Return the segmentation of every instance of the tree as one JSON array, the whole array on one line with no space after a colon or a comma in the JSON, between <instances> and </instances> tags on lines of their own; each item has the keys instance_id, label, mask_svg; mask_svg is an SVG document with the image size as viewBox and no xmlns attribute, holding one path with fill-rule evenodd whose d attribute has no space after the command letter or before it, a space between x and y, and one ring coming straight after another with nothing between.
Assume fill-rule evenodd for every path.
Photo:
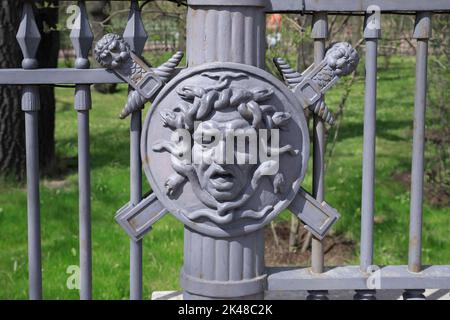
<instances>
[{"instance_id":1,"label":"tree","mask_svg":"<svg viewBox=\"0 0 450 320\"><path fill-rule=\"evenodd\" d=\"M99 1L91 1L87 3L87 9L89 13L92 17L92 27L94 35L94 41L98 41L105 33L107 30L106 26L110 25L111 20L108 20L111 10L111 4L110 0L101 0ZM117 91L117 84L95 84L94 87L95 90L101 93L113 93ZM99 67L98 63L94 60L94 67Z\"/></svg>"},{"instance_id":2,"label":"tree","mask_svg":"<svg viewBox=\"0 0 450 320\"><path fill-rule=\"evenodd\" d=\"M55 157L55 94L53 86L40 86L39 90L40 94L41 111L39 113L39 155L41 172L44 174L50 174L54 172L56 164ZM58 0L47 0L40 2L43 4L38 8L36 16L37 24L41 34L41 43L37 55L38 62L40 68L57 68L58 62L60 43L59 32L57 28L58 22Z\"/></svg>"},{"instance_id":3,"label":"tree","mask_svg":"<svg viewBox=\"0 0 450 320\"><path fill-rule=\"evenodd\" d=\"M20 88L16 86L6 86L0 85L0 172L4 175L13 176L22 181L25 175L24 117L20 107ZM21 57L20 50L16 41L15 36L20 20L20 10L18 2L4 1L0 1L0 68L18 68L21 64Z\"/></svg>"},{"instance_id":4,"label":"tree","mask_svg":"<svg viewBox=\"0 0 450 320\"><path fill-rule=\"evenodd\" d=\"M18 180L23 180L25 176L24 117L20 107L21 93L20 86L0 86L0 175L14 177ZM40 67L52 68L57 67L59 48L59 33L57 29L58 17L57 0L38 1L35 16L42 37L37 56ZM55 168L55 141L54 137L55 105L54 88L50 86L40 86L39 90L40 94L41 108L39 115L39 154L41 172L49 173ZM20 68L22 59L20 50L17 44L15 36L20 22L21 4L17 1L6 1L2 0L0 4L0 68Z\"/></svg>"}]
</instances>

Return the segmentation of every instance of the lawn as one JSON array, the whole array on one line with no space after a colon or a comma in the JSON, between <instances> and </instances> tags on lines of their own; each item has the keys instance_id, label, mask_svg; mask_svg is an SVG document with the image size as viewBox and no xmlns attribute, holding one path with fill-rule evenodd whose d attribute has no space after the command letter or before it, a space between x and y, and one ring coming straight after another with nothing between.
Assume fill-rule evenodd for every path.
<instances>
[{"instance_id":1,"label":"lawn","mask_svg":"<svg viewBox=\"0 0 450 320\"><path fill-rule=\"evenodd\" d=\"M91 137L92 186L93 288L94 299L127 299L129 295L129 242L126 234L113 220L116 210L129 200L129 120L119 120L117 116L126 99L127 87L121 84L118 93L111 95L93 94L93 107L90 121ZM409 205L409 189L395 178L394 174L409 171L410 165L414 88L414 58L396 57L392 61L389 69L380 70L378 83L376 189L375 264L406 264L407 258ZM57 88L56 139L56 150L61 163L68 169L65 175L57 179L43 179L41 185L41 206L43 281L44 299L78 299L78 290L67 289L68 267L78 264L78 240L77 143L76 113L73 108L73 89ZM332 159L327 159L326 198L343 216L335 226L335 232L357 242L360 235L360 220L364 77L362 63L348 99ZM28 287L27 280L26 191L24 187L10 182L1 182L0 190L0 299L26 299ZM165 216L144 239L143 282L144 298L148 299L154 290L178 289L178 274L182 263L183 231L182 224L170 216ZM435 208L425 203L424 210L423 264L450 264L449 208ZM344 80L327 94L327 104L335 110L345 89ZM165 55L147 58L156 64L166 59ZM358 264L358 247L349 263ZM309 190L311 177L310 168L304 184ZM144 192L150 187L144 176ZM284 212L279 219L288 219L289 213ZM329 140L333 135L333 128L329 133Z\"/></svg>"}]
</instances>

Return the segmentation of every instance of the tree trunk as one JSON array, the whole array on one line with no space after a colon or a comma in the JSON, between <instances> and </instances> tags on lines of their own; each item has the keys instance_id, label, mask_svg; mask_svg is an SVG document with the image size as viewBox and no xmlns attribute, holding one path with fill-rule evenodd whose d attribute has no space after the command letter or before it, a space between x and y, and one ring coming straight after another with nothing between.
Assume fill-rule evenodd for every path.
<instances>
[{"instance_id":1,"label":"tree trunk","mask_svg":"<svg viewBox=\"0 0 450 320\"><path fill-rule=\"evenodd\" d=\"M40 170L42 174L47 175L54 172L56 163L55 158L55 94L53 86L40 86L39 90L40 94L41 111L39 113L39 148ZM47 5L37 11L36 21L42 37L37 55L38 62L40 68L57 68L58 62L60 44L59 31L57 31L58 17L58 0L46 1L46 2ZM53 7L49 7L52 3Z\"/></svg>"},{"instance_id":2,"label":"tree trunk","mask_svg":"<svg viewBox=\"0 0 450 320\"><path fill-rule=\"evenodd\" d=\"M294 252L298 249L299 243L299 237L300 225L299 221L297 217L293 215L291 215L290 233L289 236L289 252Z\"/></svg>"},{"instance_id":3,"label":"tree trunk","mask_svg":"<svg viewBox=\"0 0 450 320\"><path fill-rule=\"evenodd\" d=\"M11 176L23 181L25 174L25 155L24 132L24 116L20 106L20 87L16 86L8 86L0 85L0 173L4 176ZM20 68L21 64L21 54L15 36L20 20L20 7L19 2L1 1L0 4L0 68Z\"/></svg>"},{"instance_id":4,"label":"tree trunk","mask_svg":"<svg viewBox=\"0 0 450 320\"><path fill-rule=\"evenodd\" d=\"M94 35L94 42L98 41L105 33L105 26L99 23L102 22L109 17L111 9L111 5L110 0L101 0L99 1L93 1L87 2L87 9L93 20L92 27ZM109 93L113 93L117 91L117 84L95 84L94 89L98 92L106 94ZM98 63L94 59L94 67L100 67ZM110 20L105 24L110 25Z\"/></svg>"},{"instance_id":5,"label":"tree trunk","mask_svg":"<svg viewBox=\"0 0 450 320\"><path fill-rule=\"evenodd\" d=\"M24 180L25 176L24 116L20 107L21 91L19 86L0 86L0 173L4 176L12 176L19 180ZM0 1L0 68L20 68L22 58L21 53L15 38L21 15L21 6L19 1ZM55 107L54 88L49 86L40 86L40 91L41 110L39 114L39 156L41 172L47 175L54 168L55 158L55 142L54 137ZM44 6L36 11L36 20L42 37L37 56L40 67L57 67L59 46L59 34L56 28L58 21L58 9ZM57 0L53 0L49 2L57 5Z\"/></svg>"}]
</instances>

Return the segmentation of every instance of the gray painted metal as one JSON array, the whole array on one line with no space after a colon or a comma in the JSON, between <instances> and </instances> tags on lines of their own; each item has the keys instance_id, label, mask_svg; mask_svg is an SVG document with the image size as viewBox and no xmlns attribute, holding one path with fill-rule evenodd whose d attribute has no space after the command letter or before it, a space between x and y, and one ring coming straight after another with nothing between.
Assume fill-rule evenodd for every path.
<instances>
[{"instance_id":1,"label":"gray painted metal","mask_svg":"<svg viewBox=\"0 0 450 320\"><path fill-rule=\"evenodd\" d=\"M184 291L184 299L218 299L223 298L246 299L262 298L264 289L266 285L266 278L264 262L264 230L259 230L250 234L238 237L218 239L201 234L185 227L184 262L180 277L180 284Z\"/></svg>"},{"instance_id":2,"label":"gray painted metal","mask_svg":"<svg viewBox=\"0 0 450 320\"><path fill-rule=\"evenodd\" d=\"M124 83L125 81L114 73L105 69L98 68L96 69L72 69L68 68L48 69L38 69L30 70L12 69L0 69L0 85L5 84L54 84L58 85L63 84L85 84L108 83ZM173 75L177 74L184 68L174 68ZM158 72L157 68L152 68L152 72L156 73Z\"/></svg>"},{"instance_id":3,"label":"gray painted metal","mask_svg":"<svg viewBox=\"0 0 450 320\"><path fill-rule=\"evenodd\" d=\"M195 92L196 88L190 82L188 86L180 85L186 80L196 83L200 80L203 87L211 88L209 84L205 84L205 78L216 79L215 72L225 72L225 77L231 77L233 74L225 70L235 70L239 78L249 77L242 72L246 71L249 75L253 74L258 78L270 80L272 88L269 95L273 95L280 86L276 84L277 80L257 69L238 64L220 63L202 65L202 67L192 68L172 80L160 94L154 103L153 107L146 120L142 153L148 178L158 196L173 213L183 222L200 231L217 236L230 236L238 233L222 226L213 230L208 223L206 230L199 227L204 223L193 223L189 220L194 220L198 218L190 218L195 212L182 213L186 205L193 211L195 201L189 191L185 191L181 202L175 205L172 204L173 200L182 197L178 193L178 187L185 183L192 183L191 187L197 194L201 192L191 179L180 164L176 164L173 159L175 148L168 142L169 138L166 133L172 134L172 131L167 131L167 126L173 129L188 125L182 122L187 116L182 117L177 107L181 101L174 101L184 88L189 88L188 92L182 93L182 98L188 96L189 92ZM355 68L358 60L356 52L348 44L337 43L327 53L327 57L317 66L298 76L298 85L291 88L294 92L299 93L298 86L301 86L300 90L305 90L305 82L310 87L317 87L316 91L321 94L335 82L338 77L349 73ZM324 236L338 216L328 205L316 202L313 198L302 191L297 197L295 213L310 223L309 227L320 237ZM248 232L263 225L258 223L248 223L243 229L239 222L238 232ZM229 216L223 214L219 215L220 219L213 218L216 214L212 212L207 217L218 225L229 223L219 222ZM169 159L157 155L163 151L169 151L173 156ZM248 86L249 82L242 82L235 94L240 94L244 87ZM299 111L295 108L290 111L289 116L286 120L295 119L295 113ZM333 61L344 58L339 68L335 68ZM310 105L301 98L299 102L303 109ZM159 110L160 103L165 107L173 105L173 111L166 109ZM126 206L119 211L119 217L127 214ZM158 163L166 163L171 162L171 167L162 168ZM284 173L285 168L290 168L292 176L292 165L288 165L276 174ZM290 139L289 149L293 150L294 142ZM307 162L303 161L302 168L306 167ZM173 95L174 88L178 88L177 93ZM300 153L306 158L305 150ZM246 209L241 205L238 211ZM261 89L258 89L258 96L262 93ZM273 213L280 212L282 206ZM276 111L273 105L271 113ZM276 126L277 120L270 127ZM270 220L266 219L262 222L266 223ZM124 68L121 72L128 73ZM163 187L160 181L165 181ZM116 36L108 35L111 39ZM200 77L194 76L200 73ZM280 194L284 191L276 191ZM166 199L168 195L171 200ZM295 100L290 97L290 101ZM209 210L205 208L200 210ZM285 94L289 97L285 90Z\"/></svg>"},{"instance_id":4,"label":"gray painted metal","mask_svg":"<svg viewBox=\"0 0 450 320\"><path fill-rule=\"evenodd\" d=\"M168 212L159 200L158 200L154 194L146 194L141 202L137 205L133 206L128 203L118 210L115 217L116 220L133 240L137 241L143 238L143 236L151 230L153 224L163 217Z\"/></svg>"},{"instance_id":5,"label":"gray painted metal","mask_svg":"<svg viewBox=\"0 0 450 320\"><path fill-rule=\"evenodd\" d=\"M320 202L315 199L302 188L301 188L296 196L289 206L289 210L295 214L305 225L305 228L311 232L317 239L322 240L335 222L339 219L340 215L335 209L331 207L324 201Z\"/></svg>"},{"instance_id":6,"label":"gray painted metal","mask_svg":"<svg viewBox=\"0 0 450 320\"><path fill-rule=\"evenodd\" d=\"M408 269L412 272L420 272L422 269L421 261L422 239L423 195L425 133L425 110L426 106L427 74L428 41L431 36L431 12L423 12L416 15L416 21L413 36L417 40L416 57L416 82L414 108L414 119L413 142L411 180L410 213L409 240L408 263ZM406 290L404 294L404 299L409 300L424 300L423 290Z\"/></svg>"},{"instance_id":7,"label":"gray painted metal","mask_svg":"<svg viewBox=\"0 0 450 320\"><path fill-rule=\"evenodd\" d=\"M152 71L151 67L135 54L135 49L131 48L124 38L116 34L106 34L97 43L95 49L95 56L97 61L103 66L111 70L118 76L128 83L130 89L127 102L119 117L123 119L133 112L143 108L145 103L151 100L171 77L175 68L179 63L183 56L183 52L178 52L168 61L161 66ZM133 36L128 36L128 41L132 41ZM126 31L130 31L129 27Z\"/></svg>"},{"instance_id":8,"label":"gray painted metal","mask_svg":"<svg viewBox=\"0 0 450 320\"><path fill-rule=\"evenodd\" d=\"M140 156L140 140L142 125L142 111L139 109L131 113L130 128L130 205L135 206L140 202L142 193L142 164ZM124 38L128 39L131 50L141 55L147 37L140 14L138 1L132 0L127 25L124 32ZM137 241L130 239L130 300L142 300L142 239ZM129 92L133 92L130 86Z\"/></svg>"},{"instance_id":9,"label":"gray painted metal","mask_svg":"<svg viewBox=\"0 0 450 320\"><path fill-rule=\"evenodd\" d=\"M181 277L181 285L184 290L184 299L220 298L231 297L242 299L255 298L263 298L265 283L264 248L264 232L260 229L251 234L220 239L202 234L185 226L184 261ZM265 19L262 7L233 7L208 5L199 7L189 7L187 15L187 58L189 67L193 67L206 62L232 62L243 63L264 68L265 54ZM228 3L227 1L210 1L209 4ZM229 284L224 287L223 282Z\"/></svg>"},{"instance_id":10,"label":"gray painted metal","mask_svg":"<svg viewBox=\"0 0 450 320\"><path fill-rule=\"evenodd\" d=\"M267 12L303 12L308 13L328 11L329 12L364 12L371 6L378 6L382 12L403 12L426 11L435 11L450 12L450 2L446 0L429 0L425 1L421 0L410 0L406 1L402 0L306 0L302 1L296 0L269 0L266 9Z\"/></svg>"},{"instance_id":11,"label":"gray painted metal","mask_svg":"<svg viewBox=\"0 0 450 320\"><path fill-rule=\"evenodd\" d=\"M314 116L313 121L313 194L317 201L322 202L324 199L324 162L325 146L324 123L320 118ZM314 40L314 64L319 65L325 55L325 40L327 37L327 31L328 27L327 20L327 15L324 13L320 13L313 16L313 21L312 36ZM324 263L323 245L320 239L312 238L312 251L311 258L312 270L317 273L322 272Z\"/></svg>"},{"instance_id":12,"label":"gray painted metal","mask_svg":"<svg viewBox=\"0 0 450 320\"><path fill-rule=\"evenodd\" d=\"M370 5L375 5L380 7L383 12L404 12L423 11L446 12L450 12L450 3L446 0L429 0L425 1L421 0L333 0L306 0L302 1L296 0L231 0L222 2L218 1L214 5L219 6L246 6L265 7L265 12L294 12L298 13L302 12L306 13L323 12L365 12ZM188 4L193 6L198 5L210 5L214 4L211 0L187 0ZM89 1L96 1L94 0L86 0Z\"/></svg>"},{"instance_id":13,"label":"gray painted metal","mask_svg":"<svg viewBox=\"0 0 450 320\"><path fill-rule=\"evenodd\" d=\"M322 202L325 196L324 179L325 169L324 165L325 149L325 130L323 120L319 117L314 115L313 120L313 170L312 185L313 195L317 201ZM318 66L325 55L325 42L328 36L328 22L326 13L318 13L313 15L312 34L314 41L314 64ZM311 242L311 270L316 273L323 273L324 263L324 253L323 244L320 238L313 236ZM326 292L317 292L311 291L308 296L308 300L327 300ZM323 97L317 104L325 105Z\"/></svg>"},{"instance_id":14,"label":"gray painted metal","mask_svg":"<svg viewBox=\"0 0 450 320\"><path fill-rule=\"evenodd\" d=\"M76 85L75 93L74 106L77 112L78 130L78 165L79 187L79 241L80 263L80 299L84 300L88 300L92 299L92 256L91 233L91 203L90 199L91 195L90 177L89 132L89 111L92 105L90 87L87 85ZM75 21L75 28L72 29L70 36L71 41L76 53L75 67L79 69L89 69L89 64L88 55L94 37L90 27L84 1L78 1L79 13Z\"/></svg>"},{"instance_id":15,"label":"gray painted metal","mask_svg":"<svg viewBox=\"0 0 450 320\"><path fill-rule=\"evenodd\" d=\"M193 7L197 6L212 5L219 7L242 7L240 6L249 7L265 7L267 2L266 0L231 0L223 1L201 0L188 0L187 2L189 6Z\"/></svg>"},{"instance_id":16,"label":"gray painted metal","mask_svg":"<svg viewBox=\"0 0 450 320\"><path fill-rule=\"evenodd\" d=\"M422 219L423 213L422 209L423 197L424 154L425 138L425 117L427 77L428 40L431 35L431 14L427 12L417 15L413 37L417 39L416 76L416 81L414 107L414 119L413 142L411 178L410 222L409 237L408 265L411 272L420 272L421 268L422 230Z\"/></svg>"},{"instance_id":17,"label":"gray painted metal","mask_svg":"<svg viewBox=\"0 0 450 320\"><path fill-rule=\"evenodd\" d=\"M360 265L362 270L366 271L369 266L373 264L373 228L374 206L375 156L376 122L376 96L377 74L377 43L380 32L369 27L374 25L371 18L376 19L375 14L368 14L365 20L364 35L366 43L366 49L365 74L366 74L365 87L364 127L362 187L361 222L361 242Z\"/></svg>"},{"instance_id":18,"label":"gray painted metal","mask_svg":"<svg viewBox=\"0 0 450 320\"><path fill-rule=\"evenodd\" d=\"M328 267L324 269L324 273L318 274L311 272L310 268L278 268L280 267L267 268L268 278L268 290L342 290L346 289L363 290L373 290L375 285L377 289L416 289L433 288L450 289L450 266L437 265L424 267L420 273L411 273L406 265L398 265L394 266L385 266L373 273L365 273L361 271L359 266Z\"/></svg>"},{"instance_id":19,"label":"gray painted metal","mask_svg":"<svg viewBox=\"0 0 450 320\"><path fill-rule=\"evenodd\" d=\"M376 90L377 82L377 49L378 39L381 35L381 25L380 16L375 12L366 13L363 32L366 44L365 79L364 131L363 136L362 192L361 215L360 267L362 271L366 273L368 269L373 263L373 230L375 191L375 150L376 128L376 104L377 94ZM357 300L371 300L375 299L375 290L356 291L354 298Z\"/></svg>"},{"instance_id":20,"label":"gray painted metal","mask_svg":"<svg viewBox=\"0 0 450 320\"><path fill-rule=\"evenodd\" d=\"M350 73L356 68L359 61L359 57L356 51L348 43L340 42L333 45L327 52L326 57L309 67L301 74L293 70L285 60L281 58L274 58L274 62L288 87L293 91L300 102L301 108L308 109L317 117L321 120L333 125L334 121L333 115L324 102L324 93L336 83L340 77ZM343 61L342 66L336 69L335 62L339 59ZM323 39L319 37L320 46L324 51Z\"/></svg>"},{"instance_id":21,"label":"gray painted metal","mask_svg":"<svg viewBox=\"0 0 450 320\"><path fill-rule=\"evenodd\" d=\"M25 111L26 151L27 175L27 205L28 219L28 254L29 276L29 296L31 300L35 300L42 299L41 243L40 224L39 175L38 148L38 111ZM39 97L36 93L32 98L36 100L35 102L39 101Z\"/></svg>"},{"instance_id":22,"label":"gray painted metal","mask_svg":"<svg viewBox=\"0 0 450 320\"><path fill-rule=\"evenodd\" d=\"M40 212L39 180L38 119L38 112L40 108L40 101L38 87L28 86L23 87L21 107L25 114L26 163L27 179L27 202L28 224L28 255L29 277L29 298L33 300L42 299L42 280L41 247ZM35 20L33 12L32 2L28 1L23 4L23 11L21 20L17 34L17 39L23 54L22 68L29 69L37 68L38 64L35 55L41 39Z\"/></svg>"},{"instance_id":23,"label":"gray painted metal","mask_svg":"<svg viewBox=\"0 0 450 320\"><path fill-rule=\"evenodd\" d=\"M146 175L157 197L173 215L194 230L215 237L231 237L255 231L268 223L295 198L306 171L309 149L309 137L305 118L296 98L279 80L259 68L236 63L223 62L206 64L190 68L168 83L155 100L144 124L142 147L142 156ZM258 136L258 129L279 129L279 145L260 146L260 153L270 149L271 155L279 155L278 160L261 158L254 163L245 165L234 162L234 156L229 163L224 163L211 155L224 154L225 144L210 145L206 146L196 139L191 145L191 138L172 140L180 128L191 137L198 135L205 129L215 128L222 137L218 137L217 141L225 140L226 130L233 129L254 130ZM199 146L205 151L204 163L197 165L194 157L199 155ZM247 105L255 111L255 116L245 118ZM202 127L194 127L197 121L203 121ZM181 150L186 158L179 158ZM275 172L267 173L273 167ZM163 162L171 165L161 166ZM268 106L264 110L260 106ZM227 124L226 129L221 123ZM278 122L284 116L284 121Z\"/></svg>"},{"instance_id":24,"label":"gray painted metal","mask_svg":"<svg viewBox=\"0 0 450 320\"><path fill-rule=\"evenodd\" d=\"M88 300L92 299L92 255L91 232L91 203L90 199L91 195L90 177L89 134L89 110L77 110L78 130L78 164L79 186L79 239L80 261L80 299L84 300Z\"/></svg>"}]
</instances>

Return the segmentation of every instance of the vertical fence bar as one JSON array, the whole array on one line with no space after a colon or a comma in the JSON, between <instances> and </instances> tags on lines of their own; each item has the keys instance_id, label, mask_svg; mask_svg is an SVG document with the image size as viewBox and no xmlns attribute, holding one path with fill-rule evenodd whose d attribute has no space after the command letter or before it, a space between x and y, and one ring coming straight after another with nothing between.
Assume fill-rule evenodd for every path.
<instances>
[{"instance_id":1,"label":"vertical fence bar","mask_svg":"<svg viewBox=\"0 0 450 320\"><path fill-rule=\"evenodd\" d=\"M324 199L324 165L325 143L325 129L323 121L318 117L314 115L313 122L313 178L312 182L313 186L313 196L321 203ZM313 15L312 33L312 37L314 40L314 63L319 64L325 56L325 43L328 36L328 32L327 13L317 13ZM311 268L314 273L322 273L324 266L324 258L323 245L322 241L312 236ZM322 290L320 291L310 291L307 299L312 300L327 300L327 290ZM318 103L324 103L322 101Z\"/></svg>"},{"instance_id":2,"label":"vertical fence bar","mask_svg":"<svg viewBox=\"0 0 450 320\"><path fill-rule=\"evenodd\" d=\"M74 103L74 107L77 112L78 134L78 166L79 188L79 240L80 262L80 299L85 300L92 299L92 266L91 231L90 172L89 147L90 143L89 138L89 111L92 105L91 98L90 85L76 85ZM75 67L78 69L88 69L90 65L88 58L89 51L91 47L93 39L93 34L89 24L88 18L84 1L78 1L79 12L70 35L71 41L74 48L76 56Z\"/></svg>"},{"instance_id":3,"label":"vertical fence bar","mask_svg":"<svg viewBox=\"0 0 450 320\"><path fill-rule=\"evenodd\" d=\"M416 16L413 38L417 39L416 60L416 80L414 108L414 120L413 141L412 158L411 181L410 210L409 241L408 264L408 268L410 272L420 272L422 267L421 262L422 238L423 195L424 158L425 138L425 112L426 102L427 80L428 41L431 36L431 12L419 12ZM416 290L406 290L404 294L404 299L424 299L422 288Z\"/></svg>"},{"instance_id":4,"label":"vertical fence bar","mask_svg":"<svg viewBox=\"0 0 450 320\"><path fill-rule=\"evenodd\" d=\"M142 168L140 153L140 141L142 125L142 110L137 110L131 114L130 131L130 205L136 205L140 202L142 194ZM138 1L131 0L130 12L127 24L123 34L125 41L127 41L133 51L138 54L141 54L144 48L147 37L142 20ZM134 300L138 300L142 299L142 240L136 241L130 239L130 299Z\"/></svg>"},{"instance_id":5,"label":"vertical fence bar","mask_svg":"<svg viewBox=\"0 0 450 320\"><path fill-rule=\"evenodd\" d=\"M28 229L28 247L29 281L29 298L33 300L42 299L42 280L41 247L40 212L39 179L38 111L40 110L40 100L38 87L34 86L23 86L21 107L25 114L26 148L27 195ZM35 57L40 41L41 37L35 21L32 2L27 0L23 5L23 11L20 25L16 37L22 51L24 58L22 62L23 69L34 69L38 67L38 63Z\"/></svg>"},{"instance_id":6,"label":"vertical fence bar","mask_svg":"<svg viewBox=\"0 0 450 320\"><path fill-rule=\"evenodd\" d=\"M377 53L378 39L381 35L380 17L378 11L367 11L364 23L364 36L366 45L365 78L364 123L363 154L362 175L362 193L361 216L361 232L360 267L362 272L368 272L373 262L373 230L374 208L375 164L376 115L376 103L377 93L376 89L377 83ZM370 300L375 299L375 290L361 290L356 292L354 298L360 300Z\"/></svg>"}]
</instances>

